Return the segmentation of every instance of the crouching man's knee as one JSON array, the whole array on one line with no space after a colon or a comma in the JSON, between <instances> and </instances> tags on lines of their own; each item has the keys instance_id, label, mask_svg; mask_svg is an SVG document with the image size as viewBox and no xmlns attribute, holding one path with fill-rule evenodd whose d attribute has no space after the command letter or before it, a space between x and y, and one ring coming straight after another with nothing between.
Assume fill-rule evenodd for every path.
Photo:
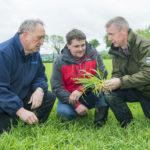
<instances>
[{"instance_id":1,"label":"crouching man's knee","mask_svg":"<svg viewBox=\"0 0 150 150\"><path fill-rule=\"evenodd\" d=\"M105 97L106 101L109 106L111 106L115 105L118 101L115 95L111 94L106 94Z\"/></svg>"},{"instance_id":2,"label":"crouching man's knee","mask_svg":"<svg viewBox=\"0 0 150 150\"><path fill-rule=\"evenodd\" d=\"M36 113L40 123L41 123L45 122L48 118L51 111L53 107L56 97L54 94L49 91L45 92L47 93L44 93L43 103L42 104L36 111Z\"/></svg>"}]
</instances>

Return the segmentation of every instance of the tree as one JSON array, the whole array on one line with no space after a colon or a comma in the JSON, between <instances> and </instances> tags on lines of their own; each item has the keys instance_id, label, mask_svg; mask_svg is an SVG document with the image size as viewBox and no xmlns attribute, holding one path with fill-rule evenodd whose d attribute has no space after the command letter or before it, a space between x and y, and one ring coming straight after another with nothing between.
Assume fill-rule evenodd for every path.
<instances>
[{"instance_id":1,"label":"tree","mask_svg":"<svg viewBox=\"0 0 150 150\"><path fill-rule=\"evenodd\" d=\"M108 38L108 37L107 33L104 37L104 41L106 44L106 48L107 48L111 47L111 43Z\"/></svg>"},{"instance_id":2,"label":"tree","mask_svg":"<svg viewBox=\"0 0 150 150\"><path fill-rule=\"evenodd\" d=\"M144 29L139 29L135 31L136 33L146 38L150 38L150 26Z\"/></svg>"},{"instance_id":3,"label":"tree","mask_svg":"<svg viewBox=\"0 0 150 150\"><path fill-rule=\"evenodd\" d=\"M49 41L49 37L46 33L44 40L44 42L48 43Z\"/></svg>"},{"instance_id":4,"label":"tree","mask_svg":"<svg viewBox=\"0 0 150 150\"><path fill-rule=\"evenodd\" d=\"M58 35L52 35L49 37L49 41L50 41L52 46L54 49L54 51L55 49L57 53L60 54L60 52L62 48L63 47L65 42L64 41L63 37Z\"/></svg>"},{"instance_id":5,"label":"tree","mask_svg":"<svg viewBox=\"0 0 150 150\"><path fill-rule=\"evenodd\" d=\"M97 39L93 39L88 42L95 48L97 48L100 44L98 40Z\"/></svg>"}]
</instances>

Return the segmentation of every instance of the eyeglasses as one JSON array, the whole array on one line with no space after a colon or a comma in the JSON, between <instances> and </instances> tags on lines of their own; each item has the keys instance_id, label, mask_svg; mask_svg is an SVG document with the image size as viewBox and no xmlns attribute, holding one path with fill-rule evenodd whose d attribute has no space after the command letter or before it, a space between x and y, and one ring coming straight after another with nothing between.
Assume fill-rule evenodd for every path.
<instances>
[{"instance_id":1,"label":"eyeglasses","mask_svg":"<svg viewBox=\"0 0 150 150\"><path fill-rule=\"evenodd\" d=\"M45 40L46 36L45 34L43 35L35 35L35 34L30 32L29 34L34 38L34 40L38 41Z\"/></svg>"},{"instance_id":2,"label":"eyeglasses","mask_svg":"<svg viewBox=\"0 0 150 150\"><path fill-rule=\"evenodd\" d=\"M45 40L45 35L40 35L42 36L36 36L36 39L40 41L41 40Z\"/></svg>"}]
</instances>

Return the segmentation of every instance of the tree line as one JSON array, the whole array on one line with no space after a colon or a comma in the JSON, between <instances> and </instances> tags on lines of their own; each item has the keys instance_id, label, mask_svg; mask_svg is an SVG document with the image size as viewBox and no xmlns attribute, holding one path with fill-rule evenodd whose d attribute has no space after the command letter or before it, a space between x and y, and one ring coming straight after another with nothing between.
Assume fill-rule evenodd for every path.
<instances>
[{"instance_id":1,"label":"tree line","mask_svg":"<svg viewBox=\"0 0 150 150\"><path fill-rule=\"evenodd\" d=\"M51 47L53 51L52 57L51 55L47 58L51 58L50 61L53 61L57 55L59 55L61 53L61 49L64 47L65 43L65 41L63 37L59 35L46 35L45 38L45 42L49 44ZM106 34L103 39L106 44L106 49L102 50L101 49L101 53L100 51L102 57L104 58L102 59L110 59L111 57L108 53L107 49L109 49L111 45L110 40L109 42L108 37ZM147 26L149 27L142 29L138 29L134 31L141 36L146 37L144 38L149 38L150 40L150 26ZM92 40L88 41L93 47L98 48L96 47L100 46L100 44L98 40L99 39L93 38L95 39L90 39ZM44 57L45 59L45 56Z\"/></svg>"}]
</instances>

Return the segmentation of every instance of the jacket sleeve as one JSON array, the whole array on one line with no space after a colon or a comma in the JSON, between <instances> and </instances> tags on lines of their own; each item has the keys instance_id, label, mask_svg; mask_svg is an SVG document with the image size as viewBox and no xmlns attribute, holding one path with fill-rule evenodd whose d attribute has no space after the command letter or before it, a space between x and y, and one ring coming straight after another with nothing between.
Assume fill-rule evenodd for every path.
<instances>
[{"instance_id":1,"label":"jacket sleeve","mask_svg":"<svg viewBox=\"0 0 150 150\"><path fill-rule=\"evenodd\" d=\"M107 78L108 73L106 69L102 59L100 55L100 53L97 57L97 61L98 69L103 72L104 78Z\"/></svg>"},{"instance_id":2,"label":"jacket sleeve","mask_svg":"<svg viewBox=\"0 0 150 150\"><path fill-rule=\"evenodd\" d=\"M60 68L61 62L60 64L58 59L60 58L57 58L53 65L53 68L51 80L52 91L54 92L58 99L62 101L64 103L68 103L70 92L69 93L66 89L65 91L64 85L62 79L61 66Z\"/></svg>"},{"instance_id":3,"label":"jacket sleeve","mask_svg":"<svg viewBox=\"0 0 150 150\"><path fill-rule=\"evenodd\" d=\"M141 86L148 85L150 84L150 46L146 47L140 50L139 53L139 70L138 72L131 75L126 75L121 78L122 84L121 88L129 88Z\"/></svg>"},{"instance_id":4,"label":"jacket sleeve","mask_svg":"<svg viewBox=\"0 0 150 150\"><path fill-rule=\"evenodd\" d=\"M21 99L13 92L13 89L11 89L11 84L10 86L11 80L11 70L13 62L12 62L11 58L6 55L5 53L1 52L0 55L0 112L5 112L11 116L15 116L18 109L19 110L22 106L23 108L23 103Z\"/></svg>"},{"instance_id":5,"label":"jacket sleeve","mask_svg":"<svg viewBox=\"0 0 150 150\"><path fill-rule=\"evenodd\" d=\"M32 89L33 91L37 89L35 88L41 87L45 93L48 89L47 78L45 74L45 67L42 62L40 55L39 58L38 69L35 77L32 83Z\"/></svg>"}]
</instances>

